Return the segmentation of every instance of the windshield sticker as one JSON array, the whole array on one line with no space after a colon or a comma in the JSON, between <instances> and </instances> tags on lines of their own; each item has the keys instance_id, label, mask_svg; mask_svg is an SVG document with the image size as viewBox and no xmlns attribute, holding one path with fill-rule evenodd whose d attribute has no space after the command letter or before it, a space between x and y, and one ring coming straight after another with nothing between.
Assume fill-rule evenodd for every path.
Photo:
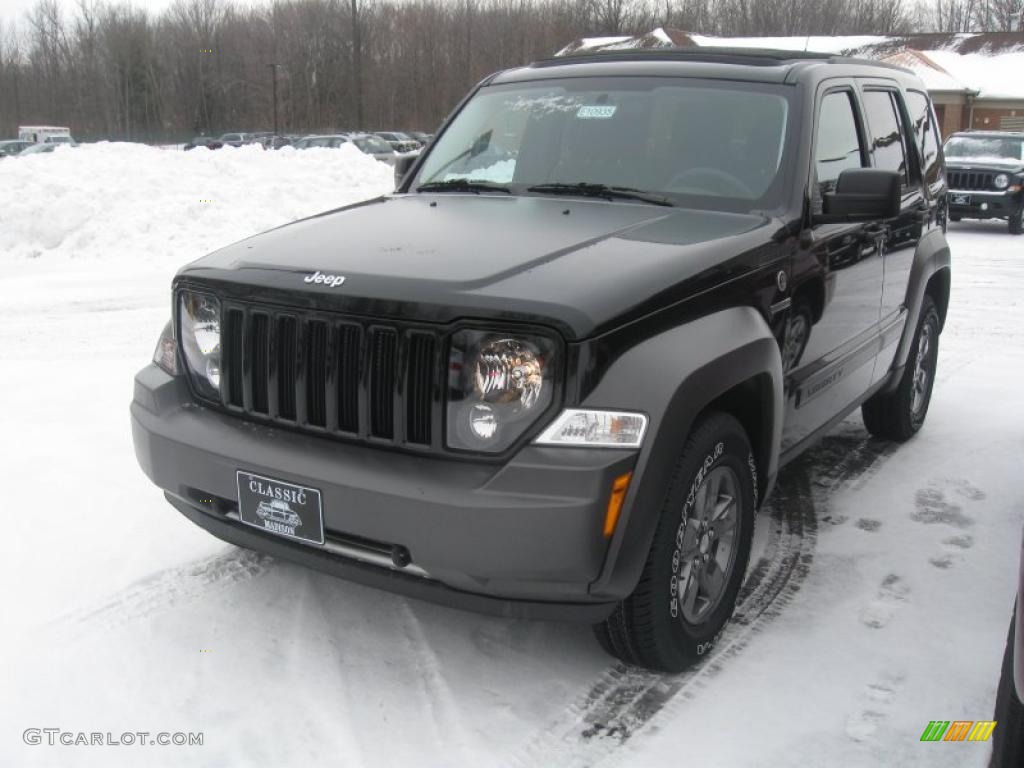
<instances>
[{"instance_id":1,"label":"windshield sticker","mask_svg":"<svg viewBox=\"0 0 1024 768\"><path fill-rule=\"evenodd\" d=\"M614 116L618 107L611 105L596 105L586 106L579 107L576 116L580 119L608 119Z\"/></svg>"}]
</instances>

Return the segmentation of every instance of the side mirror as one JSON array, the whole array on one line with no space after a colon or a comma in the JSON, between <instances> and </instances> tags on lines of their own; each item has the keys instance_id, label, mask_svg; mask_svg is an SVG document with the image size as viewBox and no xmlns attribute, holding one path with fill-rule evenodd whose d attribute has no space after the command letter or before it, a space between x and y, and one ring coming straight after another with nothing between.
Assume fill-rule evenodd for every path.
<instances>
[{"instance_id":1,"label":"side mirror","mask_svg":"<svg viewBox=\"0 0 1024 768\"><path fill-rule=\"evenodd\" d=\"M814 217L814 223L833 223L895 218L900 214L902 198L902 175L897 172L872 169L849 169L840 174L835 190L824 194L822 215Z\"/></svg>"},{"instance_id":2,"label":"side mirror","mask_svg":"<svg viewBox=\"0 0 1024 768\"><path fill-rule=\"evenodd\" d=\"M420 155L406 155L400 156L395 160L394 171L395 189L399 189L404 178L409 171L418 159Z\"/></svg>"}]
</instances>

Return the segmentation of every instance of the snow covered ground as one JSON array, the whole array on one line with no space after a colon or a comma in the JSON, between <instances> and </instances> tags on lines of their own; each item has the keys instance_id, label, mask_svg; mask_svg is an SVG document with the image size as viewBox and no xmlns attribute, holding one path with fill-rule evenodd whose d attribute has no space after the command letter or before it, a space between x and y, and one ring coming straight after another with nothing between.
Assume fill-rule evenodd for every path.
<instances>
[{"instance_id":1,"label":"snow covered ground","mask_svg":"<svg viewBox=\"0 0 1024 768\"><path fill-rule=\"evenodd\" d=\"M391 170L344 150L268 153L255 148L177 153L108 144L0 163L0 468L6 517L0 555L5 620L0 638L0 765L194 766L648 766L682 761L711 766L983 766L988 745L918 742L928 720L989 719L1013 597L1024 504L1021 374L1024 370L1024 239L1008 237L1004 224L962 223L949 230L956 261L952 304L941 347L940 375L927 426L915 440L897 449L868 439L858 418L851 418L813 452L782 473L777 495L759 523L757 553L736 620L705 665L682 676L664 677L618 667L600 652L586 627L498 620L407 600L225 546L176 514L136 467L127 423L132 377L148 360L169 311L168 281L178 266L219 245L281 222L389 190ZM28 727L72 732L203 732L203 746L29 746L21 738Z\"/></svg>"}]
</instances>

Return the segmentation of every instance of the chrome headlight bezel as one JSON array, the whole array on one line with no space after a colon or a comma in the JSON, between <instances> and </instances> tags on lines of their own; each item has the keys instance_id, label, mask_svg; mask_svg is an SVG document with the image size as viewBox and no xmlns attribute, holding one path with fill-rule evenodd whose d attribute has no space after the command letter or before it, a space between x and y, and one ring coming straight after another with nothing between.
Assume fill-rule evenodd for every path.
<instances>
[{"instance_id":1,"label":"chrome headlight bezel","mask_svg":"<svg viewBox=\"0 0 1024 768\"><path fill-rule=\"evenodd\" d=\"M221 401L221 376L222 307L219 298L210 292L181 289L176 300L178 349L181 361L196 394L206 399L217 402Z\"/></svg>"},{"instance_id":2,"label":"chrome headlight bezel","mask_svg":"<svg viewBox=\"0 0 1024 768\"><path fill-rule=\"evenodd\" d=\"M999 173L994 177L992 182L995 189L1002 191L1008 188L1011 180L1009 175L1005 173Z\"/></svg>"},{"instance_id":3,"label":"chrome headlight bezel","mask_svg":"<svg viewBox=\"0 0 1024 768\"><path fill-rule=\"evenodd\" d=\"M551 334L535 330L501 330L463 327L449 336L446 377L445 416L445 447L452 451L491 455L504 453L521 441L546 416L550 415L561 399L563 349L561 343Z\"/></svg>"}]
</instances>

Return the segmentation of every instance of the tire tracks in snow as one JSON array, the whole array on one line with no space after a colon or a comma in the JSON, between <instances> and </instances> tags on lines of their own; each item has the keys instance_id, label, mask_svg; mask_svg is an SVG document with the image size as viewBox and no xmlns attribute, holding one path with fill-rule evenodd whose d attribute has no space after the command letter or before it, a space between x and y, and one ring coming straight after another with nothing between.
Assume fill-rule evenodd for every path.
<instances>
[{"instance_id":1,"label":"tire tracks in snow","mask_svg":"<svg viewBox=\"0 0 1024 768\"><path fill-rule=\"evenodd\" d=\"M658 717L688 703L738 655L783 611L800 589L813 561L820 511L828 508L828 496L845 487L860 488L896 447L867 437L862 428L852 426L824 438L817 446L781 471L774 494L767 505L769 531L762 555L749 571L739 595L736 611L707 660L676 676L658 673L618 663L606 671L558 717L546 727L508 764L517 768L529 768L536 765L592 766L614 758L618 748Z\"/></svg>"},{"instance_id":2,"label":"tire tracks in snow","mask_svg":"<svg viewBox=\"0 0 1024 768\"><path fill-rule=\"evenodd\" d=\"M205 596L213 590L220 589L261 576L270 569L275 561L269 555L246 549L232 547L225 551L190 563L161 570L137 581L98 604L66 615L55 620L53 624L60 634L77 636L86 631L115 629L132 621L171 609Z\"/></svg>"}]
</instances>

